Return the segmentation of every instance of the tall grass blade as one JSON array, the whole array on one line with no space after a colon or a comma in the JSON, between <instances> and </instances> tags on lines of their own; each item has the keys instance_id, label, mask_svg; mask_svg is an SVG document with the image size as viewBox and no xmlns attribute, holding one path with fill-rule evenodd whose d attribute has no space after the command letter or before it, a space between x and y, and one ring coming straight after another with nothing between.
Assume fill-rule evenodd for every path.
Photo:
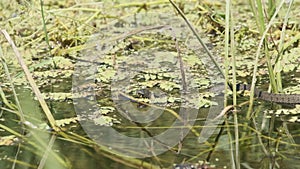
<instances>
[{"instance_id":1,"label":"tall grass blade","mask_svg":"<svg viewBox=\"0 0 300 169\"><path fill-rule=\"evenodd\" d=\"M45 36L45 40L48 46L50 52L51 48L50 43L49 44L49 39L47 31L46 23L44 14L43 1L44 0L40 0L41 12L43 24L43 28Z\"/></svg>"},{"instance_id":2,"label":"tall grass blade","mask_svg":"<svg viewBox=\"0 0 300 169\"><path fill-rule=\"evenodd\" d=\"M289 6L284 19L283 26L281 32L279 44L279 52L276 59L275 66L276 67L278 67L278 69L274 68L274 72L274 73L276 76L278 91L282 92L282 87L281 72L282 68L280 61L280 60L284 59L282 57L284 49L284 45L285 37L286 28L289 18L290 11L294 0L292 0L289 2ZM281 71L277 72L275 70L279 70Z\"/></svg>"},{"instance_id":3,"label":"tall grass blade","mask_svg":"<svg viewBox=\"0 0 300 169\"><path fill-rule=\"evenodd\" d=\"M24 72L28 81L40 104L51 126L55 131L59 131L59 129L56 125L56 124L55 120L50 111L43 97L34 80L26 64L14 43L7 32L8 31L2 30L1 31L7 40L12 47L16 57Z\"/></svg>"},{"instance_id":4,"label":"tall grass blade","mask_svg":"<svg viewBox=\"0 0 300 169\"><path fill-rule=\"evenodd\" d=\"M25 121L24 113L23 113L19 100L17 96L17 94L15 90L14 84L12 83L13 81L11 75L10 77L10 73L4 57L3 54L1 46L0 47L0 55L2 64L4 68L5 72L10 84L15 100L17 106L20 119L20 120L23 124Z\"/></svg>"},{"instance_id":5,"label":"tall grass blade","mask_svg":"<svg viewBox=\"0 0 300 169\"><path fill-rule=\"evenodd\" d=\"M230 126L228 123L228 119L225 119L225 124L227 129L227 133L229 145L230 156L231 162L232 167L231 165L231 167L232 169L236 169L236 161L234 155L233 141L232 136L230 132L231 131Z\"/></svg>"},{"instance_id":6,"label":"tall grass blade","mask_svg":"<svg viewBox=\"0 0 300 169\"><path fill-rule=\"evenodd\" d=\"M281 0L281 1L279 5L274 13L263 34L259 43L258 48L256 52L256 56L254 62L253 74L252 79L250 95L250 101L248 110L247 115L247 119L250 119L251 113L253 108L254 94L254 90L257 78L256 77L257 70L258 66L258 61L262 46L264 42L266 36L271 26L274 22L275 18L278 14L280 10L285 2L285 0Z\"/></svg>"}]
</instances>

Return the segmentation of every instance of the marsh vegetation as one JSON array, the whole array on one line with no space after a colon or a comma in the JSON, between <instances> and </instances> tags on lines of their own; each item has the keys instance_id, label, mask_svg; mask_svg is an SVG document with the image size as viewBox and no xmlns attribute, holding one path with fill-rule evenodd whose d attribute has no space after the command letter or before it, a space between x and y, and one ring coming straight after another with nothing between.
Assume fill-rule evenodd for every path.
<instances>
[{"instance_id":1,"label":"marsh vegetation","mask_svg":"<svg viewBox=\"0 0 300 169\"><path fill-rule=\"evenodd\" d=\"M19 1L1 0L0 5L0 61L0 168L44 168L73 169L90 168L192 168L242 168L298 168L299 162L300 139L299 120L300 107L296 100L300 94L300 29L299 0L282 1L270 0L203 1L191 0L153 0L149 1L107 0L92 2L87 0L73 1L44 0L36 1L29 0ZM263 99L257 89L272 94L269 100ZM237 84L250 84L242 91L238 91ZM276 103L276 100L288 96L286 103Z\"/></svg>"}]
</instances>

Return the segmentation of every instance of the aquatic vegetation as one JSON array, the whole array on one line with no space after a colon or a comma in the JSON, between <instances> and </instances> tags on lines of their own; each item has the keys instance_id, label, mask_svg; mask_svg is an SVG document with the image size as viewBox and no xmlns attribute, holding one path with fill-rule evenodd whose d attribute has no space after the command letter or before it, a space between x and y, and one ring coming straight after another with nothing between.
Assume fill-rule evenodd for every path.
<instances>
[{"instance_id":1,"label":"aquatic vegetation","mask_svg":"<svg viewBox=\"0 0 300 169\"><path fill-rule=\"evenodd\" d=\"M240 93L229 91L229 86L224 89L222 72L229 83L251 83L251 77L255 77L255 87L261 91L288 94L300 94L299 77L300 68L299 15L297 9L298 1L289 1L286 5L282 0L279 4L272 0L263 4L258 0L232 2L231 9L221 2L197 1L176 1L175 3L194 28L205 47L201 47L196 37L167 0L139 1L103 1L99 2L45 1L14 1L2 0L0 4L0 28L7 31L24 61L23 67L20 66L10 45L1 33L0 97L0 150L0 168L16 168L20 167L43 168L82 168L82 164L95 168L100 166L104 168L171 168L175 162L178 167L190 167L192 163L202 167L221 168L225 167L266 168L292 168L297 165L299 142L299 105L280 105L253 98L249 104L247 90ZM138 148L106 146L97 143L97 137L107 137L95 132L101 127L110 127L124 135L139 138L147 138L157 136L169 129L178 133L185 127L192 131L172 147L161 144L160 140L154 140L153 144L162 145L161 150L167 147L168 151L159 156L149 143L146 147L149 151L140 153ZM133 159L118 155L118 150L123 153L136 153L140 158L150 154L155 157L143 159ZM205 140L199 144L201 132L212 128L216 128ZM197 118L185 122L184 115L194 111L198 113ZM92 135L82 129L84 125L96 127ZM40 91L42 96L33 94L28 88ZM173 122L181 122L188 125L172 126ZM214 110L218 118L207 116ZM74 107L82 110L83 114L76 114ZM221 120L213 124L205 121ZM28 67L28 72L24 71L24 64ZM32 81L28 80L28 74L32 75ZM111 140L113 144L123 140ZM171 141L178 138L168 137ZM202 160L210 161L198 164ZM213 60L208 57L207 53L212 56ZM227 164L231 160L232 166ZM107 166L108 162L114 166Z\"/></svg>"}]
</instances>

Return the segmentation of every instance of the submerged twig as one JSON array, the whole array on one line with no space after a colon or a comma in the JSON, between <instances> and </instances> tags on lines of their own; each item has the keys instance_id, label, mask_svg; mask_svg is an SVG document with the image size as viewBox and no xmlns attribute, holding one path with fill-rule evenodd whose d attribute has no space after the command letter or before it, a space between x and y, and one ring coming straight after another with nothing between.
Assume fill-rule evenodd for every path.
<instances>
[{"instance_id":1,"label":"submerged twig","mask_svg":"<svg viewBox=\"0 0 300 169\"><path fill-rule=\"evenodd\" d=\"M215 149L219 141L220 137L221 137L224 130L224 127L221 127L219 132L217 136L215 137L214 144L212 144L212 148L209 152L206 158L206 161L209 162L211 158L212 153L216 150L217 149ZM221 126L224 126L226 124L224 120Z\"/></svg>"},{"instance_id":2,"label":"submerged twig","mask_svg":"<svg viewBox=\"0 0 300 169\"><path fill-rule=\"evenodd\" d=\"M180 70L181 74L182 82L183 91L186 92L187 92L187 88L186 79L185 73L184 66L181 54L181 51L179 47L178 41L176 37L174 33L173 33L174 35L173 35L175 39L175 45L177 52L178 57L180 66Z\"/></svg>"}]
</instances>

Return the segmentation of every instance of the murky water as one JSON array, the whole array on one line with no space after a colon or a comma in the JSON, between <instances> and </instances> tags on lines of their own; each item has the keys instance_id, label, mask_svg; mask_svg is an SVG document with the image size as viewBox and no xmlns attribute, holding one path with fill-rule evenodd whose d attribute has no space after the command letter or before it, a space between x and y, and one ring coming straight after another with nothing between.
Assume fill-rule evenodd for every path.
<instances>
[{"instance_id":1,"label":"murky water","mask_svg":"<svg viewBox=\"0 0 300 169\"><path fill-rule=\"evenodd\" d=\"M300 142L299 131L299 123L284 123L278 116L274 120L274 131L269 133L268 129L273 120L269 118L264 119L263 115L259 114L257 118L257 126L265 125L261 132L265 137L269 135L272 138L263 140L266 149L276 155L274 156L270 155L266 156L263 152L257 136L255 132L245 136L240 142L240 151L241 163L246 169L249 165L253 168L265 168L273 163L282 168L297 168L299 165L298 145ZM142 160L151 164L165 168L171 168L174 163L180 163L184 161L187 163L194 163L206 159L211 149L211 144L216 144L216 149L214 150L209 162L218 168L231 168L230 159L230 145L228 139L228 135L226 127L217 143L215 143L215 138L219 133L218 129L205 143L199 144L198 137L191 131L184 139L178 155L176 152L178 145L176 145L174 151L168 151L155 157ZM104 152L96 145L90 146L72 142L60 136L57 136L51 146L50 150L61 158L68 165L64 166L55 156L49 155L45 163L45 168L68 168L68 166L75 169L90 168L101 168L105 169L116 168L136 168L132 165L126 164L126 160L120 160L118 156ZM44 153L45 148L41 147L43 145L48 146L51 139L51 133L44 130L31 130L28 130L26 142L19 140L21 148L18 151L17 146L2 146L1 149L2 158L0 164L1 168L11 168L15 155L18 152L17 158L20 163L16 163L16 168L30 168L39 163ZM31 93L28 90L20 92L20 97L24 110L31 114L32 122L37 125L44 120L41 116L40 108L35 101L26 99ZM53 108L58 112L54 115L58 118L74 116L73 105L64 103L53 103ZM142 130L135 128L137 124L122 120L122 124L114 126L118 130L118 126L122 126L119 130L122 133L132 137L136 136L140 137ZM194 125L194 129L199 132L202 130L209 109L204 108L199 111L197 120ZM167 115L163 115L156 123L161 126L172 123L175 119ZM71 124L67 130L79 134L85 135L79 124ZM149 127L146 129L155 134L164 130L160 128L157 129ZM244 115L242 110L239 115L240 123L243 126L243 119ZM283 130L283 124L285 124L290 134L291 138ZM247 133L247 130L243 131L241 126L241 135ZM229 131L233 134L233 126L231 126ZM17 125L16 123L12 124L6 123L7 126ZM9 118L10 115L5 115L5 119ZM269 147L266 146L269 139ZM261 108L258 104L257 108ZM269 107L269 104L264 105ZM30 139L33 142L29 143ZM143 166L143 164L138 165Z\"/></svg>"},{"instance_id":2,"label":"murky water","mask_svg":"<svg viewBox=\"0 0 300 169\"><path fill-rule=\"evenodd\" d=\"M173 164L189 164L207 160L211 163L207 165L211 168L233 168L231 158L235 154L234 136L233 112L229 111L228 120L222 118L213 120L223 109L223 96L213 96L219 94L224 85L218 86L224 80L220 75L211 61L181 18L177 17L175 13L168 13L173 9L164 4L148 11L124 16L108 23L102 23L102 18L92 23L99 26L84 33L84 27L80 25L80 36L89 36L88 46L82 48L82 53L78 54L77 48L72 52L72 48L85 39L65 39L59 36L70 36L58 34L59 38L54 37L53 43L59 52L70 50L66 58L59 56L53 57L61 67L55 68L56 72L64 75L64 69L70 68L72 73L74 58L78 58L73 77L69 75L61 80L58 75L48 70L53 69L51 60L41 59L36 67L37 70L47 69L47 74L36 81L46 81L50 79L58 82L42 88L43 92L59 93L57 100L47 101L55 119L64 121L61 125L63 131L55 135L47 125L47 120L38 103L34 100L30 90L19 88L18 94L27 122L23 131L18 117L11 112L2 111L0 115L1 125L9 127L10 130L0 129L0 169L17 168L33 168L60 169L71 168L78 169L89 168L93 169L146 168L172 168ZM238 109L239 141L239 164L244 168L280 168L297 169L300 165L299 147L300 143L299 113L292 114L285 110L271 112L267 110L280 110L291 106L272 104L257 99L254 109L253 120L246 120L247 105ZM77 98L63 98L65 93L70 94L70 89L85 86L87 91L81 92L87 97ZM293 77L288 75L286 85L298 87L299 82L293 76L299 76L298 72L292 72ZM210 36L223 37L204 32L201 37L211 49L217 45L210 42ZM207 32L224 29L221 23L215 21L208 21L214 24ZM241 57L241 69L247 68L252 61ZM223 13L205 13L210 18L219 17L222 21ZM41 49L38 39L31 48L35 50ZM173 134L162 137L154 137L171 130ZM81 122L66 119L78 116L82 117ZM253 44L249 44L242 55L247 55ZM218 105L214 104L210 108L209 98L213 98ZM11 16L10 22L17 18L22 13ZM124 155L139 157L137 161L133 158L126 158ZM35 35L36 30L28 29L29 33ZM242 80L250 82L250 78L243 76ZM116 131L120 137L114 137L112 130ZM11 31L23 33L23 28ZM96 29L100 34L89 35ZM66 29L63 23L58 32ZM192 4L188 8L200 10ZM112 153L118 151L123 156L118 156ZM4 139L4 136L12 136L14 139ZM199 11L191 17L198 18ZM23 132L25 136L13 137ZM162 11L158 13L154 11L160 7ZM239 36L244 37L243 29L237 33L242 32ZM124 13L133 8L124 8ZM77 53L84 62L80 63ZM33 43L26 38L26 44ZM56 32L54 23L52 34ZM213 40L218 42L223 44L223 40ZM70 59L74 51L76 57ZM260 84L267 88L268 83ZM65 13L60 11L56 17ZM263 82L266 76L259 79ZM90 97L91 92L96 97ZM248 31L253 28L245 27ZM183 60L185 67L180 64ZM218 61L223 57L216 57ZM112 129L108 131L99 129ZM245 34L250 37L255 35ZM16 40L21 43L21 39ZM42 49L44 54L46 50Z\"/></svg>"}]
</instances>

